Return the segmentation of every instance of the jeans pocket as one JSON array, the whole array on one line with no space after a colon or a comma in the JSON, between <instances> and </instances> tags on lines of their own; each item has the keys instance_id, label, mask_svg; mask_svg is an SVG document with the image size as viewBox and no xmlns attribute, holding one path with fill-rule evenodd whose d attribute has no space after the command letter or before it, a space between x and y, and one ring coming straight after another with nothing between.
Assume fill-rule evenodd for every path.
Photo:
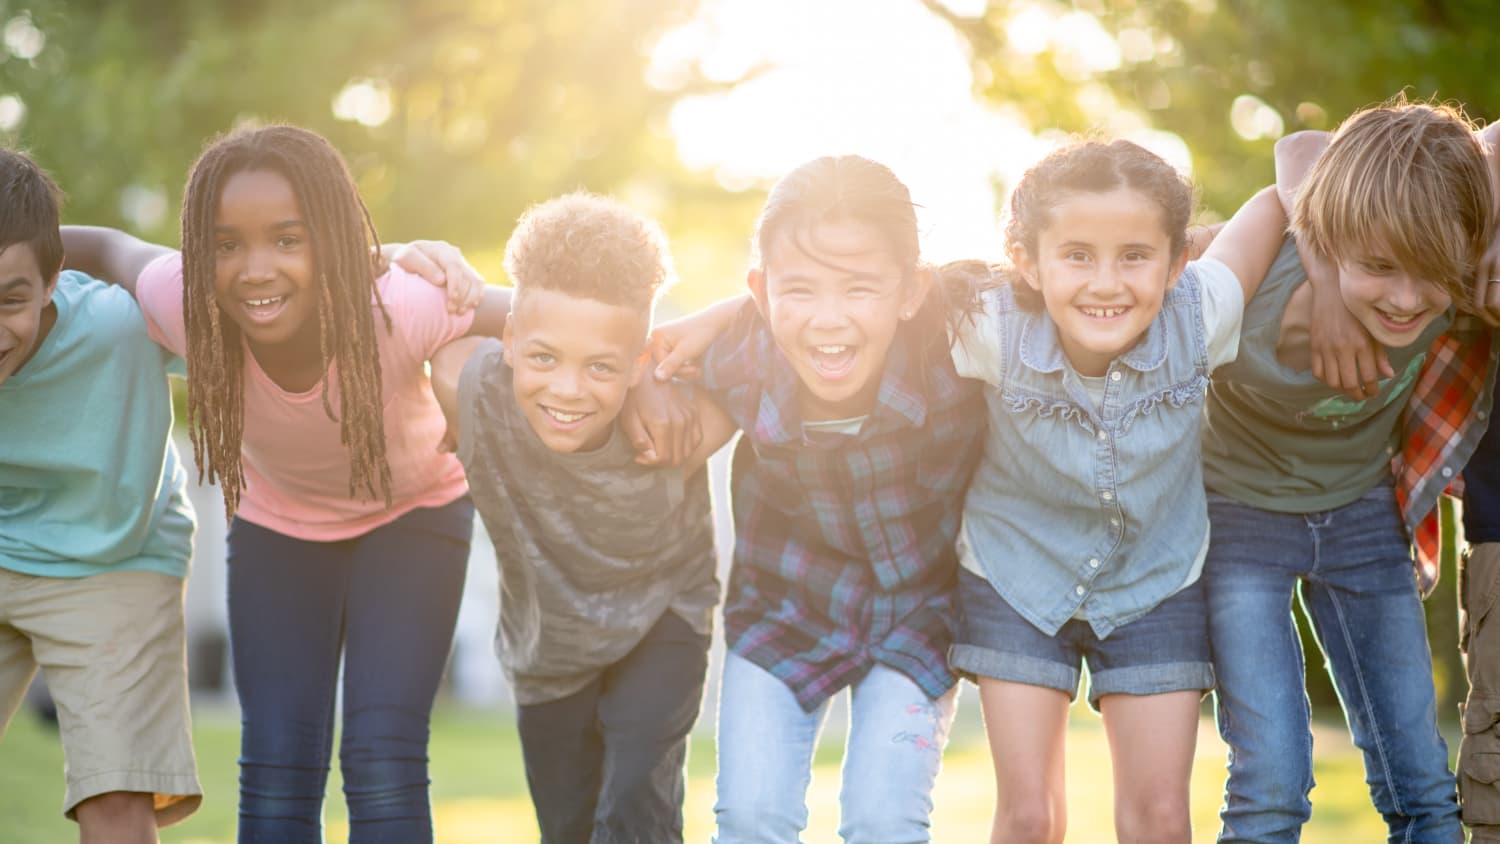
<instances>
[{"instance_id":1,"label":"jeans pocket","mask_svg":"<svg viewBox=\"0 0 1500 844\"><path fill-rule=\"evenodd\" d=\"M1500 699L1479 698L1469 700L1464 709L1463 726L1464 734L1461 740L1458 763L1458 784L1464 822L1471 825L1478 824L1491 825L1500 824L1500 734L1497 730L1497 723L1500 719Z\"/></svg>"}]
</instances>

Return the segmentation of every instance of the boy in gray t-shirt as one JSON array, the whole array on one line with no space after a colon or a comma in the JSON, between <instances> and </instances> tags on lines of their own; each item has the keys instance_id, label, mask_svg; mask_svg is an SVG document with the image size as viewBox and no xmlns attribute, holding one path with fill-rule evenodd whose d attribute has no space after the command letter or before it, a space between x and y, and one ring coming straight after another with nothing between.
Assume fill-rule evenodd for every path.
<instances>
[{"instance_id":1,"label":"boy in gray t-shirt","mask_svg":"<svg viewBox=\"0 0 1500 844\"><path fill-rule=\"evenodd\" d=\"M681 467L645 467L616 421L629 388L638 382L649 361L648 339L654 298L672 273L665 240L657 226L612 200L577 192L536 206L524 214L506 248L506 268L517 289L502 340L459 340L432 359L432 386L455 431L475 504L494 543L500 569L501 603L497 652L516 695L523 756L543 842L681 841L686 739L701 704L712 610L719 598L705 459L733 434L732 423L708 400L697 402L705 440Z\"/></svg>"}]
</instances>

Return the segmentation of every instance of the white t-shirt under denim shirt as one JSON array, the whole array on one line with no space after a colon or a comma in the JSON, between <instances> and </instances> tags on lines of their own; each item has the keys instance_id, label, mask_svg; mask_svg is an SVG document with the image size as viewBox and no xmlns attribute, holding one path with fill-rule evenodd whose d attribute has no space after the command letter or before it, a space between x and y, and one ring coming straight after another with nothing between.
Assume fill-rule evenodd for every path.
<instances>
[{"instance_id":1,"label":"white t-shirt under denim shirt","mask_svg":"<svg viewBox=\"0 0 1500 844\"><path fill-rule=\"evenodd\" d=\"M1236 357L1245 299L1239 281L1223 262L1206 258L1189 264L1140 343L1112 362L1106 374L1091 380L1078 375L1063 354L1054 322L1044 313L1019 308L1008 285L984 293L983 312L963 321L954 335L953 360L960 375L985 381L990 424L984 455L968 491L958 549L962 566L985 577L1016 611L1050 636L1073 617L1086 621L1101 639L1197 579L1209 542L1201 462L1202 411L1209 372Z\"/></svg>"}]
</instances>

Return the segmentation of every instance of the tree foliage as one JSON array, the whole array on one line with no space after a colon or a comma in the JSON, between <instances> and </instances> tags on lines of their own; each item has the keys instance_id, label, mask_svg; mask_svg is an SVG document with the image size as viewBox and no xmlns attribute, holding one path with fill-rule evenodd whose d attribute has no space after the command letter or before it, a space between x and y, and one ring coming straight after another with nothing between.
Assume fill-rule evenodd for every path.
<instances>
[{"instance_id":1,"label":"tree foliage","mask_svg":"<svg viewBox=\"0 0 1500 844\"><path fill-rule=\"evenodd\" d=\"M186 171L205 139L247 120L294 122L323 132L346 154L384 235L394 237L439 236L477 247L498 247L525 204L580 186L607 191L631 182L670 184L684 179L664 128L671 97L642 82L648 51L660 33L690 12L689 0L573 0L563 4L548 0L330 0L314 4L285 0L156 0L148 3L93 0L0 0L0 95L18 96L25 105L25 120L4 140L25 147L58 176L69 196L68 220L128 226L149 237L176 242L177 210ZM367 80L367 125L332 113L337 96L359 80ZM33 56L4 46L27 24L45 36L45 46ZM131 200L155 192L160 213L130 213Z\"/></svg>"},{"instance_id":2,"label":"tree foliage","mask_svg":"<svg viewBox=\"0 0 1500 844\"><path fill-rule=\"evenodd\" d=\"M1341 0L1335 3L1300 0L1079 0L1073 3L992 0L981 17L956 16L939 0L923 0L936 13L948 19L973 47L980 95L1019 110L1036 127L1082 131L1108 122L1111 116L1099 110L1101 85L1123 109L1186 140L1207 206L1225 215L1270 177L1273 137L1246 139L1235 132L1230 118L1237 97L1258 97L1281 117L1285 131L1334 128L1349 112L1399 94L1459 101L1477 118L1500 118L1500 75L1494 71L1500 55L1494 4L1484 0ZM1032 5L1057 15L1078 11L1091 17L1124 48L1118 68L1083 74L1055 45L1035 53L1009 36L1008 24Z\"/></svg>"}]
</instances>

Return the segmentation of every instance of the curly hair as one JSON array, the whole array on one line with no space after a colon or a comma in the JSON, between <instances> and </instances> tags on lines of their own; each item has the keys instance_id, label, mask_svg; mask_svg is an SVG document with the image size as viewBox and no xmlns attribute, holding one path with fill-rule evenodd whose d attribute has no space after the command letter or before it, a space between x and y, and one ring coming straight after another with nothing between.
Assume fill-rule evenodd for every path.
<instances>
[{"instance_id":1,"label":"curly hair","mask_svg":"<svg viewBox=\"0 0 1500 844\"><path fill-rule=\"evenodd\" d=\"M183 307L186 323L188 376L187 417L200 479L221 482L227 516L234 515L245 483L242 466L244 346L239 328L221 311L214 294L216 267L214 225L221 191L229 177L242 171L267 170L281 174L291 186L309 224L319 296L318 317L322 369L321 394L326 415L341 425L341 441L350 451L349 496L361 491L391 504L391 474L386 458L381 376L373 312L380 311L388 334L393 328L374 281L380 268L377 234L343 158L321 135L295 126L274 125L236 131L210 141L191 169L182 209ZM337 359L339 406L336 413L329 395L328 370Z\"/></svg>"},{"instance_id":2,"label":"curly hair","mask_svg":"<svg viewBox=\"0 0 1500 844\"><path fill-rule=\"evenodd\" d=\"M658 224L611 198L581 191L567 194L530 207L521 217L506 246L504 267L520 295L527 289L550 289L574 296L638 309L649 316L657 295L674 281L675 275L667 240Z\"/></svg>"}]
</instances>

